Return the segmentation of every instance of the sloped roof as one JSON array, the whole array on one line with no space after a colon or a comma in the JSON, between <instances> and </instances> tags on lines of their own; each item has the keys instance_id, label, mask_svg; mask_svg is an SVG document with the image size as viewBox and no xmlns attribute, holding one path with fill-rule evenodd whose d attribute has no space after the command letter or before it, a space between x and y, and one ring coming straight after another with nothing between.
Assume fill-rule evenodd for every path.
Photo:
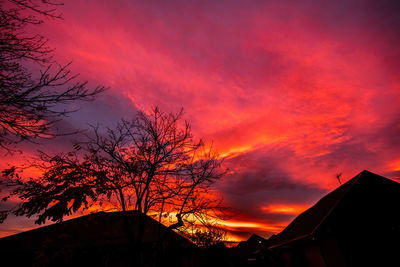
<instances>
[{"instance_id":1,"label":"sloped roof","mask_svg":"<svg viewBox=\"0 0 400 267\"><path fill-rule=\"evenodd\" d=\"M143 234L143 242L154 242L158 241L159 237L165 235L166 242L176 242L184 246L192 246L192 243L185 238L166 227L150 217L134 211L128 211L125 215L121 212L98 212L62 222L38 228L6 237L0 239L0 249L4 248L9 249L15 247L19 250L29 250L34 249L40 244L52 245L50 247L82 246L124 245L129 242L126 232L124 217L126 214L134 236L138 234L138 219L140 215L145 222L145 228Z\"/></svg>"},{"instance_id":2,"label":"sloped roof","mask_svg":"<svg viewBox=\"0 0 400 267\"><path fill-rule=\"evenodd\" d=\"M375 197L379 197L380 194L385 194L385 190L393 187L400 195L400 184L384 177L375 174L365 170L322 198L313 206L299 215L279 234L273 239L275 239L271 248L283 246L309 237L316 233L323 224L334 212L338 207L345 199L352 200L359 198L365 198L368 194ZM359 192L365 192L362 194ZM380 193L376 191L381 191Z\"/></svg>"},{"instance_id":3,"label":"sloped roof","mask_svg":"<svg viewBox=\"0 0 400 267\"><path fill-rule=\"evenodd\" d=\"M243 256L247 256L254 255L261 251L265 246L267 244L267 240L259 235L253 234L247 241L243 241L241 242L232 250L232 254L235 256L239 256L239 257Z\"/></svg>"}]
</instances>

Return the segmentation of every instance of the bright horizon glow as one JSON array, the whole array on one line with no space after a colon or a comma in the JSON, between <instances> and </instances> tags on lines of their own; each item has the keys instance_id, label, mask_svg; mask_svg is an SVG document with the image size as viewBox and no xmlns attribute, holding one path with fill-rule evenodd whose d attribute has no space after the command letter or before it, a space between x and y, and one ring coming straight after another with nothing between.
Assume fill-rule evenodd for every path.
<instances>
[{"instance_id":1,"label":"bright horizon glow","mask_svg":"<svg viewBox=\"0 0 400 267\"><path fill-rule=\"evenodd\" d=\"M262 210L269 213L288 214L293 215L297 215L301 213L307 209L311 207L307 205L294 205L288 204L290 205L281 204L277 204L279 205L269 205L261 207Z\"/></svg>"}]
</instances>

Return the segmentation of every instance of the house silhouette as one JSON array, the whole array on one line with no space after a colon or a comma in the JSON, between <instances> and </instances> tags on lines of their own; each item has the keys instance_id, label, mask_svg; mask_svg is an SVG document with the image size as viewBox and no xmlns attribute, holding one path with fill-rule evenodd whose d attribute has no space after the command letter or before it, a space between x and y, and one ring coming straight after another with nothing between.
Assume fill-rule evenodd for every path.
<instances>
[{"instance_id":1,"label":"house silhouette","mask_svg":"<svg viewBox=\"0 0 400 267\"><path fill-rule=\"evenodd\" d=\"M268 248L269 241L262 237L256 234L252 234L247 241L241 241L237 246L231 249L229 263L231 267L241 267L264 266L275 266L280 263L277 258Z\"/></svg>"},{"instance_id":2,"label":"house silhouette","mask_svg":"<svg viewBox=\"0 0 400 267\"><path fill-rule=\"evenodd\" d=\"M166 265L170 264L174 266L196 266L198 261L198 250L196 246L185 238L148 216L135 211L125 212L98 212L66 221L42 227L6 237L0 239L0 266L136 266L143 266ZM140 219L144 226L140 235ZM140 243L135 243L131 240L138 240L140 238ZM130 227L128 232L126 226Z\"/></svg>"},{"instance_id":3,"label":"house silhouette","mask_svg":"<svg viewBox=\"0 0 400 267\"><path fill-rule=\"evenodd\" d=\"M285 266L393 266L400 266L400 211L399 207L400 201L400 184L394 181L367 171L363 171L356 176L321 199L313 206L298 216L279 234L273 237L270 249L281 254L284 258Z\"/></svg>"}]
</instances>

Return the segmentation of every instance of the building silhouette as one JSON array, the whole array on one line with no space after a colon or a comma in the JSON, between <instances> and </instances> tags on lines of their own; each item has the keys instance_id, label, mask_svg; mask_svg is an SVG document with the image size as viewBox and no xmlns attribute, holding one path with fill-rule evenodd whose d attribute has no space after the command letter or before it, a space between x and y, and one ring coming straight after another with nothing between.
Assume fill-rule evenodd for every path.
<instances>
[{"instance_id":1,"label":"building silhouette","mask_svg":"<svg viewBox=\"0 0 400 267\"><path fill-rule=\"evenodd\" d=\"M269 248L273 251L278 252L282 255L286 267L305 266L316 266L320 267L329 266L400 266L400 206L400 184L391 180L367 171L363 171L356 176L321 199L313 206L298 216L279 234L273 237L272 244Z\"/></svg>"},{"instance_id":2,"label":"building silhouette","mask_svg":"<svg viewBox=\"0 0 400 267\"><path fill-rule=\"evenodd\" d=\"M155 266L172 264L170 266L198 266L199 256L197 247L185 238L156 221L150 217L134 211L125 212L99 212L24 232L0 239L0 266L122 266ZM141 218L144 223L143 231L139 230Z\"/></svg>"}]
</instances>

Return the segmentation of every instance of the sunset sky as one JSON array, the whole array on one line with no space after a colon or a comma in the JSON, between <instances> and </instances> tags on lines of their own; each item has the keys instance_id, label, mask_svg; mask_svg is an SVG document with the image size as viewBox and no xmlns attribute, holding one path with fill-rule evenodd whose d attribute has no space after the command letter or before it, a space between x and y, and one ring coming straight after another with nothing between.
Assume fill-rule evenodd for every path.
<instances>
[{"instance_id":1,"label":"sunset sky","mask_svg":"<svg viewBox=\"0 0 400 267\"><path fill-rule=\"evenodd\" d=\"M336 174L341 173L343 182L365 169L393 179L400 176L400 1L352 0L257 1L211 0L193 1L69 0L60 8L64 20L46 20L43 25L31 29L49 38L49 45L55 49L55 56L60 65L73 61L71 69L92 86L103 85L111 88L93 102L75 104L82 108L60 125L66 129L86 128L87 123L114 126L121 117L130 119L138 109L146 110L157 105L166 111L177 111L182 107L196 137L212 143L225 158L224 167L230 170L216 188L236 214L226 225L232 237L245 240L253 232L266 237L283 229L295 216L309 207L328 192L339 186ZM51 152L69 149L72 137L44 141L39 145L22 145L25 154L2 158L1 167L23 161L38 148ZM24 218L12 218L0 226L0 235L5 236L33 226L32 220Z\"/></svg>"}]
</instances>

